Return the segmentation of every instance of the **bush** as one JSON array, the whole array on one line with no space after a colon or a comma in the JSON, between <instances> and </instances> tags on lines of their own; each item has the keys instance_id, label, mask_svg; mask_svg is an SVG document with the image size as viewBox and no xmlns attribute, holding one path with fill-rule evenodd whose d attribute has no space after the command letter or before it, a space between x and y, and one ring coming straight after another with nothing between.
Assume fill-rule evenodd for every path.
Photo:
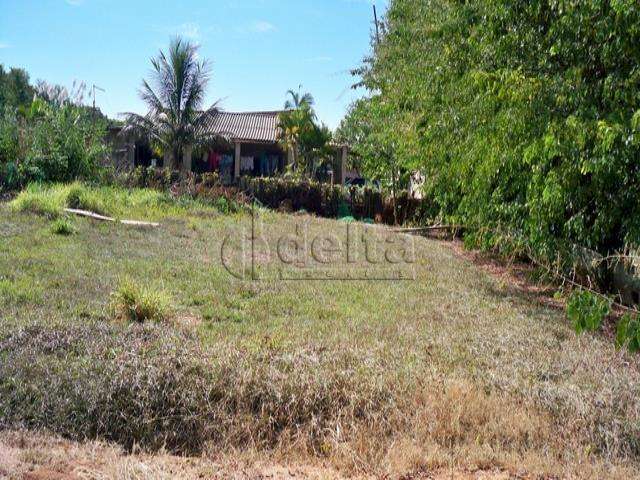
<instances>
[{"instance_id":1,"label":"bush","mask_svg":"<svg viewBox=\"0 0 640 480\"><path fill-rule=\"evenodd\" d=\"M616 341L616 345L619 349L625 346L633 353L640 351L640 322L637 315L633 316L627 312L619 321L617 326Z\"/></svg>"},{"instance_id":2,"label":"bush","mask_svg":"<svg viewBox=\"0 0 640 480\"><path fill-rule=\"evenodd\" d=\"M77 179L94 179L98 173L100 160L106 153L106 147L103 140L105 127L101 120L95 122L84 108L67 102L59 106L36 98L31 106L25 125L25 136L28 140L19 168L25 181L67 182Z\"/></svg>"},{"instance_id":3,"label":"bush","mask_svg":"<svg viewBox=\"0 0 640 480\"><path fill-rule=\"evenodd\" d=\"M168 191L172 185L180 180L179 172L176 172L168 168L143 167L139 166L124 176L123 181L126 186L134 188L148 188L163 191Z\"/></svg>"},{"instance_id":4,"label":"bush","mask_svg":"<svg viewBox=\"0 0 640 480\"><path fill-rule=\"evenodd\" d=\"M55 234L60 235L66 236L71 235L76 232L71 221L66 218L60 218L52 223L51 228L51 232Z\"/></svg>"},{"instance_id":5,"label":"bush","mask_svg":"<svg viewBox=\"0 0 640 480\"><path fill-rule=\"evenodd\" d=\"M341 187L316 182L293 179L275 178L252 178L244 177L241 181L240 188L249 192L259 201L269 208L278 209L283 202L289 201L294 211L304 210L317 215L329 217L336 217L340 203L348 198L346 190Z\"/></svg>"},{"instance_id":6,"label":"bush","mask_svg":"<svg viewBox=\"0 0 640 480\"><path fill-rule=\"evenodd\" d=\"M575 330L578 334L587 331L593 332L599 330L603 321L610 312L611 302L608 300L588 291L574 291L571 295L567 303L567 315L572 322Z\"/></svg>"},{"instance_id":7,"label":"bush","mask_svg":"<svg viewBox=\"0 0 640 480\"><path fill-rule=\"evenodd\" d=\"M376 219L381 223L394 224L396 219L392 197L386 192L368 187L347 187L304 180L285 178L245 178L241 180L240 188L252 194L256 199L269 208L277 209L284 205L290 206L295 211L303 210L320 216L332 218L350 216L359 219ZM433 210L429 201L410 198L405 191L396 197L397 223L417 223L424 222Z\"/></svg>"},{"instance_id":8,"label":"bush","mask_svg":"<svg viewBox=\"0 0 640 480\"><path fill-rule=\"evenodd\" d=\"M141 323L148 321L162 322L168 318L169 308L169 301L166 295L162 292L154 291L147 287L141 286L131 279L122 280L116 291L112 293L111 302L111 308L114 314L118 319Z\"/></svg>"},{"instance_id":9,"label":"bush","mask_svg":"<svg viewBox=\"0 0 640 480\"><path fill-rule=\"evenodd\" d=\"M16 163L19 158L20 150L18 124L16 113L9 108L5 108L0 113L0 190L11 190L17 188L20 182L20 178L18 168Z\"/></svg>"},{"instance_id":10,"label":"bush","mask_svg":"<svg viewBox=\"0 0 640 480\"><path fill-rule=\"evenodd\" d=\"M99 176L101 159L106 155L107 149L104 141L105 127L103 118L96 119L87 108L67 100L61 102L47 101L37 97L30 105L24 105L19 109L7 107L0 114L0 189L16 189L30 182L66 182L78 179L94 179Z\"/></svg>"}]
</instances>

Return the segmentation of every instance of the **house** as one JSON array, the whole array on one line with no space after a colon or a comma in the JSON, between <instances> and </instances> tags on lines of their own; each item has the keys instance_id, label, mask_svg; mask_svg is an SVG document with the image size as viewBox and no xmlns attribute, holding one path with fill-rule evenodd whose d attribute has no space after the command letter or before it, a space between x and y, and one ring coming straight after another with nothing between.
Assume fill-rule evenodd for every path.
<instances>
[{"instance_id":1,"label":"house","mask_svg":"<svg viewBox=\"0 0 640 480\"><path fill-rule=\"evenodd\" d=\"M275 176L284 172L287 166L292 160L292 153L284 150L278 139L278 117L281 111L243 112L227 112L221 111L211 119L207 129L220 138L215 144L206 149L188 149L184 152L183 165L184 170L200 173L216 171L226 183L233 183L243 176ZM152 151L146 142L130 138L122 138L114 142L114 163L132 168L140 166L162 166L168 163L169 158L166 154L164 159L155 158ZM346 176L345 168L348 150L345 145L334 145L335 159L333 170L334 183L344 183ZM115 126L109 136L119 135L121 128Z\"/></svg>"}]
</instances>

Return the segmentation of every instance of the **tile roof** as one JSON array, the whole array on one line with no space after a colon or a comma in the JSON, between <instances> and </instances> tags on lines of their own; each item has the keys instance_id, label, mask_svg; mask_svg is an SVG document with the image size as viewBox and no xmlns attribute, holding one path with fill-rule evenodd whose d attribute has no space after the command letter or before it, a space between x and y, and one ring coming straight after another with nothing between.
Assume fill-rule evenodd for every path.
<instances>
[{"instance_id":1,"label":"tile roof","mask_svg":"<svg viewBox=\"0 0 640 480\"><path fill-rule=\"evenodd\" d=\"M277 135L278 127L278 115L282 112L278 111L272 111L268 112L221 112L212 118L209 127L213 133L227 136L232 140L252 142L263 142L274 143L278 141Z\"/></svg>"}]
</instances>

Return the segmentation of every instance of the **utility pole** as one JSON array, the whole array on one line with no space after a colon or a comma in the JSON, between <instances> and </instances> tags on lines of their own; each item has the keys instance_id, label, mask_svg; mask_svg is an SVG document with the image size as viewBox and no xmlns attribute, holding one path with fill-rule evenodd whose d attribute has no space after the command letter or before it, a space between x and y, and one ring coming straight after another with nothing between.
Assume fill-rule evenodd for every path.
<instances>
[{"instance_id":1,"label":"utility pole","mask_svg":"<svg viewBox=\"0 0 640 480\"><path fill-rule=\"evenodd\" d=\"M374 3L373 5L373 10L375 27L376 35L376 44L378 47L380 43L379 26L376 6Z\"/></svg>"},{"instance_id":2,"label":"utility pole","mask_svg":"<svg viewBox=\"0 0 640 480\"><path fill-rule=\"evenodd\" d=\"M97 111L96 110L96 90L97 90L104 93L106 91L105 90L98 86L94 84L93 84L92 88L93 100L93 114L94 124Z\"/></svg>"}]
</instances>

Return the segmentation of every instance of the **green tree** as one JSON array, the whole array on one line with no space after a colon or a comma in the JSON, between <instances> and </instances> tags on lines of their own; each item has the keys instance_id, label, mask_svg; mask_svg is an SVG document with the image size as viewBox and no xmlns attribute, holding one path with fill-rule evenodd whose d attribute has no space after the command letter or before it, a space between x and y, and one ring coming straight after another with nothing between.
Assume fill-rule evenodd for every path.
<instances>
[{"instance_id":1,"label":"green tree","mask_svg":"<svg viewBox=\"0 0 640 480\"><path fill-rule=\"evenodd\" d=\"M153 69L151 81L143 80L140 96L147 106L149 111L145 116L132 113L126 114L126 125L124 132L131 132L149 139L150 143L160 150L171 154L172 168L178 168L181 164L186 147L199 147L210 143L216 139L209 131L208 126L213 117L219 112L217 103L204 110L205 91L210 79L210 68L208 62L198 59L198 46L177 37L171 41L167 54L161 51L157 57L151 59Z\"/></svg>"},{"instance_id":2,"label":"green tree","mask_svg":"<svg viewBox=\"0 0 640 480\"><path fill-rule=\"evenodd\" d=\"M293 90L288 90L287 93L288 98L286 100L284 105L284 109L288 111L295 110L306 110L311 113L314 118L313 112L313 108L315 103L313 96L308 92L303 94L299 89L298 93Z\"/></svg>"},{"instance_id":3,"label":"green tree","mask_svg":"<svg viewBox=\"0 0 640 480\"><path fill-rule=\"evenodd\" d=\"M392 145L398 167L407 171L419 169L426 174L425 192L444 218L467 226L468 240L487 247L516 248L549 261L561 257L570 269L576 244L606 254L639 245L640 237L640 74L636 61L640 56L640 5L630 0L586 0L579 2L492 0L461 2L453 0L392 0L383 26L380 44L376 46L371 57L357 71L359 84L365 86L383 111L384 121L363 140L377 147Z\"/></svg>"},{"instance_id":4,"label":"green tree","mask_svg":"<svg viewBox=\"0 0 640 480\"><path fill-rule=\"evenodd\" d=\"M84 106L67 101L60 105L50 103L38 98L32 102L21 129L21 134L24 153L18 161L18 169L24 182L34 181L65 182L77 179L95 179L100 167L100 162L106 153L104 138L106 123L102 120L95 120Z\"/></svg>"},{"instance_id":5,"label":"green tree","mask_svg":"<svg viewBox=\"0 0 640 480\"><path fill-rule=\"evenodd\" d=\"M4 66L0 63L0 112L7 108L20 108L27 109L34 97L35 91L29 82L29 75L25 70L18 68L11 68L6 72Z\"/></svg>"},{"instance_id":6,"label":"green tree","mask_svg":"<svg viewBox=\"0 0 640 480\"><path fill-rule=\"evenodd\" d=\"M369 179L379 180L391 193L395 213L397 196L400 188L406 185L406 170L400 162L397 152L397 135L386 126L391 120L390 116L394 113L383 100L382 94L359 99L351 105L347 114L341 123L336 133L336 137L340 142L347 143L351 148L351 156L357 163L358 170Z\"/></svg>"},{"instance_id":7,"label":"green tree","mask_svg":"<svg viewBox=\"0 0 640 480\"><path fill-rule=\"evenodd\" d=\"M291 167L294 172L314 177L318 168L330 157L328 146L332 138L332 133L326 125L317 123L317 118L314 108L314 97L309 93L296 92L289 89L284 106L284 111L279 116L279 128L280 142L286 150L292 151L293 157L293 163Z\"/></svg>"},{"instance_id":8,"label":"green tree","mask_svg":"<svg viewBox=\"0 0 640 480\"><path fill-rule=\"evenodd\" d=\"M106 153L104 141L106 117L92 115L92 110L81 103L86 89L82 83L76 87L73 95L69 95L65 88L41 82L34 89L28 82L28 76L25 71L12 69L8 77L0 75L0 81L15 86L1 92L5 100L9 98L0 115L0 188L15 189L31 181L69 181L77 178L94 179L100 168L100 163ZM58 95L50 95L54 91Z\"/></svg>"}]
</instances>

